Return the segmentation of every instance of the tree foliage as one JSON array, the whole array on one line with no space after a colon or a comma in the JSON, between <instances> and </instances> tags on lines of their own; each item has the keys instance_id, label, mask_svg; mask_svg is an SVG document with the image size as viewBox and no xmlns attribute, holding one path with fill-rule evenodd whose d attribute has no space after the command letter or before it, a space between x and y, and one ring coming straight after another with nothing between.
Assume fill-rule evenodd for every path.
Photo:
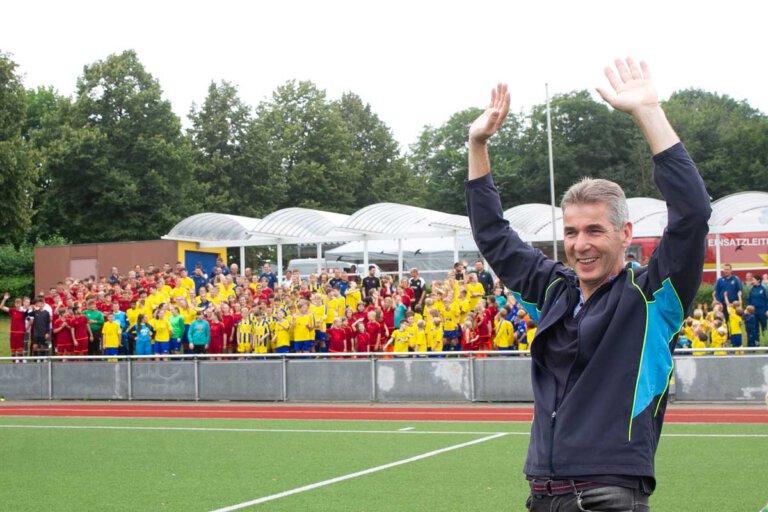
<instances>
[{"instance_id":1,"label":"tree foliage","mask_svg":"<svg viewBox=\"0 0 768 512\"><path fill-rule=\"evenodd\" d=\"M186 134L157 82L131 50L85 66L73 98L63 97L49 86L24 90L11 57L0 52L0 180L4 201L0 203L0 244L19 244L58 235L74 242L150 239L164 234L181 218L204 210L259 217L278 209L297 206L349 213L375 202L396 202L465 214L463 182L467 174L467 128L481 110L473 108L454 113L442 126L426 126L405 156L385 123L362 98L351 92L330 100L325 91L310 81L289 81L276 88L271 97L252 108L240 99L237 87L225 81L211 83L202 104L191 106ZM763 190L768 179L768 119L746 102L693 88L673 94L662 106L700 168L711 195L716 198L746 189ZM574 91L551 99L556 190L558 199L569 185L586 175L618 181L628 196L659 196L652 179L652 163L647 145L630 117L593 100L588 91ZM496 184L506 208L523 203L550 201L545 105L539 104L524 112L511 113L499 134L490 141L489 151Z\"/></svg>"},{"instance_id":2,"label":"tree foliage","mask_svg":"<svg viewBox=\"0 0 768 512\"><path fill-rule=\"evenodd\" d=\"M134 51L126 51L85 67L78 81L75 102L62 113L62 125L51 127L56 133L42 135L49 184L41 208L41 221L58 228L59 233L75 242L156 238L165 233L176 222L192 212L199 190L191 172L192 148L181 133L180 122L171 109L170 103L163 99L159 83L144 68Z\"/></svg>"},{"instance_id":3,"label":"tree foliage","mask_svg":"<svg viewBox=\"0 0 768 512\"><path fill-rule=\"evenodd\" d=\"M209 211L250 216L263 215L268 207L273 204L269 195L269 187L267 183L269 177L267 160L260 157L263 148L258 134L251 128L253 119L249 107L242 102L235 86L227 82L210 84L206 98L200 107L193 105L189 116L192 126L188 132L195 150L195 177L206 188L205 199L200 206Z\"/></svg>"},{"instance_id":4,"label":"tree foliage","mask_svg":"<svg viewBox=\"0 0 768 512\"><path fill-rule=\"evenodd\" d=\"M718 198L743 190L765 190L768 182L768 117L743 101L737 101L727 96L695 89L675 92L664 105L668 117L685 144L705 180L708 190L713 197Z\"/></svg>"},{"instance_id":5,"label":"tree foliage","mask_svg":"<svg viewBox=\"0 0 768 512\"><path fill-rule=\"evenodd\" d=\"M30 227L32 213L31 198L35 175L35 171L30 157L28 144L23 136L26 119L25 89L16 70L17 64L6 54L0 52L0 188L3 198L0 202L0 243L19 243L24 240Z\"/></svg>"}]
</instances>

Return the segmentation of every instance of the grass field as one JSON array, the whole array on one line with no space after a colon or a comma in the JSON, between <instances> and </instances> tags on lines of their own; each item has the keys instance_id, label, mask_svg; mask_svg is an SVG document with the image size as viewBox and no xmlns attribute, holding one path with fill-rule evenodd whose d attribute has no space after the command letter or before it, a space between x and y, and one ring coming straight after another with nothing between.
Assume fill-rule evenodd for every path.
<instances>
[{"instance_id":1,"label":"grass field","mask_svg":"<svg viewBox=\"0 0 768 512\"><path fill-rule=\"evenodd\" d=\"M214 510L267 498L244 509L271 511L410 511L523 510L528 490L521 471L528 441L527 423L477 422L326 421L123 418L19 417L4 416L0 407L0 435L3 451L0 467L0 496L3 510ZM758 511L768 503L768 424L679 425L668 424L657 457L658 490L651 499L653 511ZM356 477L352 474L393 463L400 464ZM299 488L318 483L325 484L305 491ZM326 482L341 477L350 477L333 483ZM409 460L427 453L425 459Z\"/></svg>"}]
</instances>

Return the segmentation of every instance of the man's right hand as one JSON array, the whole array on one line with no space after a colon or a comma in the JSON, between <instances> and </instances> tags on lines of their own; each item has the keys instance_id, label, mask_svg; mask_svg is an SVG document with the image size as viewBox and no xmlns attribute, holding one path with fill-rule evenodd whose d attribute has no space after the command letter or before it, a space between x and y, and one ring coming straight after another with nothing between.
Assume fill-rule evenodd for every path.
<instances>
[{"instance_id":1,"label":"man's right hand","mask_svg":"<svg viewBox=\"0 0 768 512\"><path fill-rule=\"evenodd\" d=\"M496 88L492 90L491 102L488 107L472 124L469 129L469 138L470 144L483 144L500 129L509 111L510 101L510 97L507 84L499 83Z\"/></svg>"}]
</instances>

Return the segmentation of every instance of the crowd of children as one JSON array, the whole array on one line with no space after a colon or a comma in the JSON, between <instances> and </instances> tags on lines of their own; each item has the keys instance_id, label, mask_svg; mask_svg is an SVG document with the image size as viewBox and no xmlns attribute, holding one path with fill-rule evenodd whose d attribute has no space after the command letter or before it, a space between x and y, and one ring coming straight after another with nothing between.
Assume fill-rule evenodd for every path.
<instances>
[{"instance_id":1,"label":"crowd of children","mask_svg":"<svg viewBox=\"0 0 768 512\"><path fill-rule=\"evenodd\" d=\"M445 280L433 281L429 290L414 268L410 276L397 283L391 276L376 276L373 265L364 278L337 270L303 278L295 271L289 271L281 282L266 265L259 276L247 268L241 275L235 265L228 269L220 263L207 274L198 266L191 277L182 265L144 268L138 267L122 275L115 268L109 278L80 280L67 279L37 297L33 308L28 299L16 299L12 309L6 306L9 295L5 294L0 307L11 314L11 356L20 357L27 355L143 355L163 359L173 354L210 354L329 353L335 354L381 352L441 353L459 351L528 350L537 326L499 283L491 290L478 283L477 275L458 264Z\"/></svg>"},{"instance_id":2,"label":"crowd of children","mask_svg":"<svg viewBox=\"0 0 768 512\"><path fill-rule=\"evenodd\" d=\"M756 347L760 345L760 333L759 320L756 314L754 306L750 305L743 309L739 301L723 304L717 301L713 301L711 308L706 303L698 304L690 316L686 318L678 336L677 348L693 349L692 354L697 356L710 354L719 355L724 355L728 353L721 350L707 351L695 350L707 348L713 349L748 347Z\"/></svg>"}]
</instances>

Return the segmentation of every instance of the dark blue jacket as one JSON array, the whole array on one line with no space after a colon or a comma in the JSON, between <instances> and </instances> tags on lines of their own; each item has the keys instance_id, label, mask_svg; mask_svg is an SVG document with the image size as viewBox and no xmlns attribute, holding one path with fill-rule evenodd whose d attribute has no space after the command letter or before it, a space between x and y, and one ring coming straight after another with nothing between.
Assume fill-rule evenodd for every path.
<instances>
[{"instance_id":1,"label":"dark blue jacket","mask_svg":"<svg viewBox=\"0 0 768 512\"><path fill-rule=\"evenodd\" d=\"M532 346L532 379L535 401L530 443L524 473L555 476L622 475L653 478L655 456L665 410L675 339L700 283L711 207L702 179L682 144L677 144L654 157L654 180L668 204L668 225L658 247L645 268L626 267L613 279L592 294L579 317L577 351L562 401L556 409L556 381L543 361L553 326L567 315L572 315L579 300L577 277L573 271L524 243L504 219L500 199L489 175L467 182L467 204L473 235L480 250L495 272L539 325Z\"/></svg>"},{"instance_id":2,"label":"dark blue jacket","mask_svg":"<svg viewBox=\"0 0 768 512\"><path fill-rule=\"evenodd\" d=\"M766 311L768 311L768 295L764 287L761 285L753 285L750 290L749 296L747 298L747 305L753 305L757 314L760 316L764 316Z\"/></svg>"}]
</instances>

